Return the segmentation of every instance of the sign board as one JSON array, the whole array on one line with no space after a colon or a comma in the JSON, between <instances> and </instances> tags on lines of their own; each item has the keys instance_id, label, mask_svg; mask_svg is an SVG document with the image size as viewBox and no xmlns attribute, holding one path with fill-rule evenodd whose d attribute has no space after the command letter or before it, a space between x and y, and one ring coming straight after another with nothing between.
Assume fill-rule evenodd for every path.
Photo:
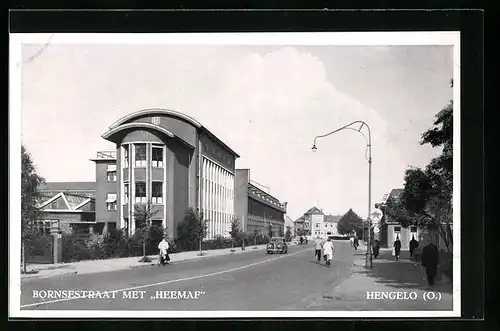
<instances>
[{"instance_id":1,"label":"sign board","mask_svg":"<svg viewBox=\"0 0 500 331\"><path fill-rule=\"evenodd\" d=\"M161 124L160 123L160 117L152 117L151 120L152 124L157 125Z\"/></svg>"},{"instance_id":2,"label":"sign board","mask_svg":"<svg viewBox=\"0 0 500 331\"><path fill-rule=\"evenodd\" d=\"M374 230L373 230L375 234L378 234L380 231L379 227L374 227Z\"/></svg>"},{"instance_id":3,"label":"sign board","mask_svg":"<svg viewBox=\"0 0 500 331\"><path fill-rule=\"evenodd\" d=\"M380 222L383 216L383 214L381 210L377 208L374 208L370 213L370 218L372 222L376 224Z\"/></svg>"}]
</instances>

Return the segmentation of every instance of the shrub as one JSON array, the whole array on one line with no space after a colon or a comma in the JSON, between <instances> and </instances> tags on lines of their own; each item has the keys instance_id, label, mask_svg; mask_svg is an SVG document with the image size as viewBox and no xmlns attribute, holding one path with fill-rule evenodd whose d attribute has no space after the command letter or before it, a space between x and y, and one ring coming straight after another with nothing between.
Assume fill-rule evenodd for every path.
<instances>
[{"instance_id":1,"label":"shrub","mask_svg":"<svg viewBox=\"0 0 500 331\"><path fill-rule=\"evenodd\" d=\"M86 242L82 237L74 233L69 234L62 234L62 262L72 262L92 259L92 255L93 255Z\"/></svg>"}]
</instances>

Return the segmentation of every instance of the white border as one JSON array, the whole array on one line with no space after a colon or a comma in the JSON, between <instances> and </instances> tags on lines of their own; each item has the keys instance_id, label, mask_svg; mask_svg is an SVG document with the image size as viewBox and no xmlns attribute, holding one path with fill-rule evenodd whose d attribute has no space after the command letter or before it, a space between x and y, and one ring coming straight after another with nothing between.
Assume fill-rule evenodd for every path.
<instances>
[{"instance_id":1,"label":"white border","mask_svg":"<svg viewBox=\"0 0 500 331\"><path fill-rule=\"evenodd\" d=\"M13 226L21 213L19 200L9 199L9 253L9 317L52 318L98 317L113 318L147 317L158 318L181 318L282 317L317 317L321 318L342 317L346 318L359 317L457 317L461 316L460 224L460 32L358 32L334 33L240 33L144 34L10 34L9 89L10 96L9 113L9 165L10 169L21 169L20 147L21 143L21 82L22 58L21 45L30 43L43 44L49 43L56 44L123 44L156 45L161 44L184 45L248 45L327 46L350 46L427 45L445 45L454 46L453 61L454 138L453 211L454 260L453 269L453 311L134 311L134 315L129 311L52 311L20 310L20 242L21 232L19 226ZM20 171L9 171L9 197L20 197Z\"/></svg>"}]
</instances>

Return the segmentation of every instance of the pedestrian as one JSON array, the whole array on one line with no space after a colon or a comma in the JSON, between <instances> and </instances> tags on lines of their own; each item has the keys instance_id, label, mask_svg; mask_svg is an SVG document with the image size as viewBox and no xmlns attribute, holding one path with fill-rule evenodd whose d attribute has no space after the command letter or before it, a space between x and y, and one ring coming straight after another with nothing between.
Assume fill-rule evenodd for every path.
<instances>
[{"instance_id":1,"label":"pedestrian","mask_svg":"<svg viewBox=\"0 0 500 331\"><path fill-rule=\"evenodd\" d=\"M418 243L413 234L412 238L409 243L409 247L410 257L413 257L414 252L416 248L418 248L419 243Z\"/></svg>"},{"instance_id":2,"label":"pedestrian","mask_svg":"<svg viewBox=\"0 0 500 331\"><path fill-rule=\"evenodd\" d=\"M317 236L314 241L314 253L318 263L320 263L321 259L321 253L323 244L323 240L321 240L320 236Z\"/></svg>"},{"instance_id":3,"label":"pedestrian","mask_svg":"<svg viewBox=\"0 0 500 331\"><path fill-rule=\"evenodd\" d=\"M350 246L353 247L354 243L354 236L351 235L350 240Z\"/></svg>"},{"instance_id":4,"label":"pedestrian","mask_svg":"<svg viewBox=\"0 0 500 331\"><path fill-rule=\"evenodd\" d=\"M353 245L355 249L356 251L359 246L359 241L357 237L355 237L353 241Z\"/></svg>"},{"instance_id":5,"label":"pedestrian","mask_svg":"<svg viewBox=\"0 0 500 331\"><path fill-rule=\"evenodd\" d=\"M437 275L437 272L439 260L439 254L438 247L432 242L432 238L433 237L429 236L429 243L423 249L421 253L421 264L426 270L427 279L428 283L431 287L435 285L435 279Z\"/></svg>"},{"instance_id":6,"label":"pedestrian","mask_svg":"<svg viewBox=\"0 0 500 331\"><path fill-rule=\"evenodd\" d=\"M303 241L304 241L302 236L301 235L299 240L301 245L302 243L303 245Z\"/></svg>"},{"instance_id":7,"label":"pedestrian","mask_svg":"<svg viewBox=\"0 0 500 331\"><path fill-rule=\"evenodd\" d=\"M394 255L396 260L398 260L400 255L401 246L401 242L399 238L399 235L397 235L396 239L393 245L394 249Z\"/></svg>"},{"instance_id":8,"label":"pedestrian","mask_svg":"<svg viewBox=\"0 0 500 331\"><path fill-rule=\"evenodd\" d=\"M333 260L334 248L333 243L331 240L331 238L328 238L326 242L323 245L323 252L325 261L327 266L330 266L331 262L332 258Z\"/></svg>"},{"instance_id":9,"label":"pedestrian","mask_svg":"<svg viewBox=\"0 0 500 331\"><path fill-rule=\"evenodd\" d=\"M378 257L380 249L380 242L379 240L375 240L373 247L373 257L376 259Z\"/></svg>"},{"instance_id":10,"label":"pedestrian","mask_svg":"<svg viewBox=\"0 0 500 331\"><path fill-rule=\"evenodd\" d=\"M169 244L165 238L163 238L161 242L158 244L159 254L159 259L160 265L164 265L168 263L170 259L168 254Z\"/></svg>"}]
</instances>

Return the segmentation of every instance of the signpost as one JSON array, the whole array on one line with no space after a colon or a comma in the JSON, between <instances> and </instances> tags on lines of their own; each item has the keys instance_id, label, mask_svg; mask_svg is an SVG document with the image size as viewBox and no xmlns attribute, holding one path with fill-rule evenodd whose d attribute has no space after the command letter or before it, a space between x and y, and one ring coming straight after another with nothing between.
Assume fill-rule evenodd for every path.
<instances>
[{"instance_id":1,"label":"signpost","mask_svg":"<svg viewBox=\"0 0 500 331\"><path fill-rule=\"evenodd\" d=\"M371 210L370 215L371 223L374 224L374 229L375 239L378 240L379 240L380 227L380 223L383 216L383 212L378 208L375 208Z\"/></svg>"}]
</instances>

